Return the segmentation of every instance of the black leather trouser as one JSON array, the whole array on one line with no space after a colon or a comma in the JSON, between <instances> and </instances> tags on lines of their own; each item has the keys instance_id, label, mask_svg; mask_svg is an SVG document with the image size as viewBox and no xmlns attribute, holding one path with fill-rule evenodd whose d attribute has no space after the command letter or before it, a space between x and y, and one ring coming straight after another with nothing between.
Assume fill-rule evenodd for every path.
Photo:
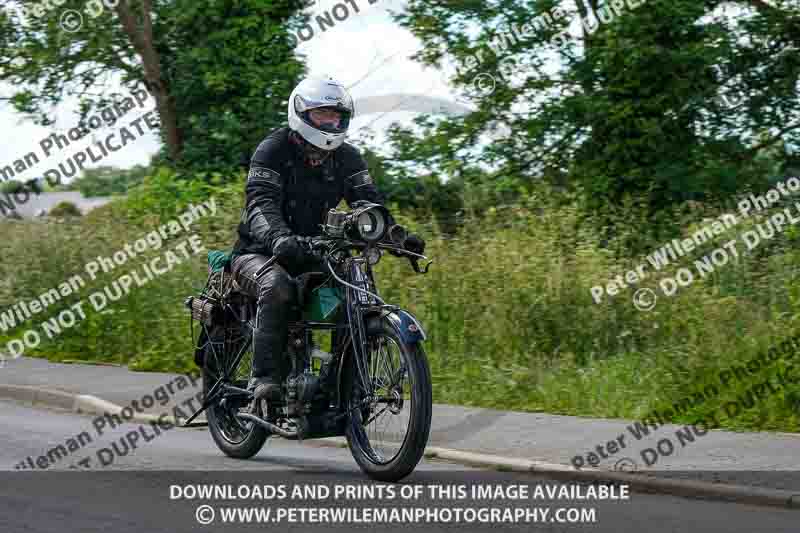
<instances>
[{"instance_id":1,"label":"black leather trouser","mask_svg":"<svg viewBox=\"0 0 800 533\"><path fill-rule=\"evenodd\" d=\"M257 273L270 258L259 254L245 254L234 258L231 265L233 276L236 281L249 296L257 300L257 315L255 320L253 373L254 377L273 376L277 381L285 377L288 362L285 355L288 333L288 325L290 310L297 297L295 282L281 265L275 262L256 278ZM277 369L280 375L274 375Z\"/></svg>"}]
</instances>

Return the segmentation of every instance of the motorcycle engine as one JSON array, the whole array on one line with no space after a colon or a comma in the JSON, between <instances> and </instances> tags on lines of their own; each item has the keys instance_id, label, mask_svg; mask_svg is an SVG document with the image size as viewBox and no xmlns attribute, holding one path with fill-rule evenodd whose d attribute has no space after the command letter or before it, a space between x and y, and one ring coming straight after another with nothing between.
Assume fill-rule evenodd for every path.
<instances>
[{"instance_id":1,"label":"motorcycle engine","mask_svg":"<svg viewBox=\"0 0 800 533\"><path fill-rule=\"evenodd\" d=\"M318 376L311 374L302 374L296 378L295 382L296 390L296 401L303 403L310 403L314 398L320 389L320 381Z\"/></svg>"}]
</instances>

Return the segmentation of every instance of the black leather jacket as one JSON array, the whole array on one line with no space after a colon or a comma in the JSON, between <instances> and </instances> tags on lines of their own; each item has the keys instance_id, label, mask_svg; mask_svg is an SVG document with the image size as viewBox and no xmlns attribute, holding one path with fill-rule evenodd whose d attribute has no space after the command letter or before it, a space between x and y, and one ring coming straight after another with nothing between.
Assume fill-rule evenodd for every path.
<instances>
[{"instance_id":1,"label":"black leather jacket","mask_svg":"<svg viewBox=\"0 0 800 533\"><path fill-rule=\"evenodd\" d=\"M253 252L271 257L274 244L282 237L292 235L315 236L321 234L320 225L324 223L328 210L337 206L344 197L348 205L361 199L384 205L385 198L374 185L363 157L352 145L344 143L329 156L324 163L317 167L311 167L305 163L301 147L289 138L290 128L284 127L273 131L261 142L251 159L246 185L246 203L243 209L238 230L238 239L233 249L234 256Z\"/></svg>"}]
</instances>

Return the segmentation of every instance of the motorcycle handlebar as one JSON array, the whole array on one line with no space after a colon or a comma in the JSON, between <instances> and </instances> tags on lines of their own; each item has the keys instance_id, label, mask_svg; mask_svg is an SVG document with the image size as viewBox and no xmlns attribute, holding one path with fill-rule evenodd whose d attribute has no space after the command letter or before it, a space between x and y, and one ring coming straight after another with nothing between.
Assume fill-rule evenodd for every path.
<instances>
[{"instance_id":1,"label":"motorcycle handlebar","mask_svg":"<svg viewBox=\"0 0 800 533\"><path fill-rule=\"evenodd\" d=\"M322 248L326 246L329 240L328 238L315 236L316 237L306 236L298 236L297 239L298 242L307 245L311 250Z\"/></svg>"},{"instance_id":2,"label":"motorcycle handlebar","mask_svg":"<svg viewBox=\"0 0 800 533\"><path fill-rule=\"evenodd\" d=\"M427 273L430 266L433 262L423 255L414 253L398 247L394 242L381 242L378 247L389 249L390 252L399 257L407 257L414 271L419 274L423 274ZM298 241L305 244L311 253L321 261L324 261L325 253L330 250L331 238L323 236L299 236ZM424 269L420 268L419 263L420 258L428 261L425 265Z\"/></svg>"}]
</instances>

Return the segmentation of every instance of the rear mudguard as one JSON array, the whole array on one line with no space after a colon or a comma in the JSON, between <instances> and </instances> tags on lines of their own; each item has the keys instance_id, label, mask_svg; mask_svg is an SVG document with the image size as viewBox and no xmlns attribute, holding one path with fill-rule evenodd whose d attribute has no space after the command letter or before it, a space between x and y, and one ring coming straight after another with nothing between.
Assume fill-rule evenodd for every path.
<instances>
[{"instance_id":1,"label":"rear mudguard","mask_svg":"<svg viewBox=\"0 0 800 533\"><path fill-rule=\"evenodd\" d=\"M375 334L383 330L381 325L384 320L388 321L397 332L404 344L414 345L426 339L427 337L419 321L409 312L403 309L399 309L391 312L374 312L369 314L364 317L367 335ZM350 364L350 356L353 350L347 350L340 361L338 372L339 404L345 408L344 400L345 402L343 386L344 369L346 365Z\"/></svg>"}]
</instances>

